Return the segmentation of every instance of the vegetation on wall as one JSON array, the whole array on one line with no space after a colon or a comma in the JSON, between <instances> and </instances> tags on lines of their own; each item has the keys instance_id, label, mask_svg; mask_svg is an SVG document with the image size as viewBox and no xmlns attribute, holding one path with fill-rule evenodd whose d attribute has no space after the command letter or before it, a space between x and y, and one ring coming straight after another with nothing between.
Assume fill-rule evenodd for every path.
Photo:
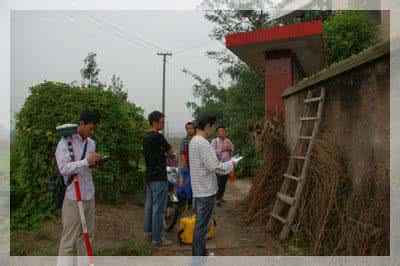
<instances>
[{"instance_id":1,"label":"vegetation on wall","mask_svg":"<svg viewBox=\"0 0 400 266\"><path fill-rule=\"evenodd\" d=\"M328 18L323 24L324 38L324 43L327 53L327 60L329 64L345 59L351 55L356 54L373 45L376 41L377 27L370 22L365 11L338 11L335 15Z\"/></svg>"},{"instance_id":2,"label":"vegetation on wall","mask_svg":"<svg viewBox=\"0 0 400 266\"><path fill-rule=\"evenodd\" d=\"M30 88L30 94L16 118L16 135L11 154L11 201L12 227L28 227L33 225L54 213L54 204L48 191L48 177L55 174L57 169L54 154L55 148L60 138L55 131L56 126L66 123L78 123L80 111L84 109L90 109L97 113L99 122L94 138L97 151L104 155L109 155L112 159L106 162L102 162L94 171L94 179L96 190L96 200L111 202L119 201L122 193L142 189L143 176L139 169L139 162L142 156L142 137L147 126L141 108L126 100L121 88L115 90L97 86L90 86L80 87L58 82L47 81ZM92 76L91 80L98 80Z\"/></svg>"}]
</instances>

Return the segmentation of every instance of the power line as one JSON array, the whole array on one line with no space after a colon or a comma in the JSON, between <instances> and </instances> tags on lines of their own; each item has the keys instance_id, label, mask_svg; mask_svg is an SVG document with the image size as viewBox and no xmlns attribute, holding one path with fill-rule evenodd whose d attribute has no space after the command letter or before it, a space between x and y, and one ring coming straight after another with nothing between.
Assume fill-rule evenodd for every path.
<instances>
[{"instance_id":1,"label":"power line","mask_svg":"<svg viewBox=\"0 0 400 266\"><path fill-rule=\"evenodd\" d=\"M214 40L209 40L204 42L203 42L194 46L189 47L185 48L182 49L175 52L174 51L175 56L177 54L183 53L187 51L202 47L205 46L203 45L211 42L214 42Z\"/></svg>"},{"instance_id":2,"label":"power line","mask_svg":"<svg viewBox=\"0 0 400 266\"><path fill-rule=\"evenodd\" d=\"M87 15L90 17L101 22L101 23L106 24L110 26L120 33L126 35L130 36L128 37L133 37L142 42L158 50L163 50L162 48L142 38L137 35L131 33L126 30L121 26L114 23L108 22L94 15ZM206 41L196 45L181 49L175 52L174 53L173 51L174 55L178 54L204 46L204 44L211 43L209 42L213 42L216 40L208 40ZM222 42L218 41L219 45L220 44Z\"/></svg>"},{"instance_id":3,"label":"power line","mask_svg":"<svg viewBox=\"0 0 400 266\"><path fill-rule=\"evenodd\" d=\"M156 48L159 46L154 45L149 42L145 41L145 42L149 44L147 46L137 41L134 41L125 37L124 35L128 35L122 31L117 28L119 27L114 26L114 31L112 31L113 34L119 38L127 42L132 45L136 46L139 45L143 48L154 49L149 47L150 44L152 46ZM169 62L173 66L181 72L193 78L194 75L199 76L185 67L182 67L178 65L173 62L166 59L166 55L167 56L173 55L171 53L157 53L157 55L163 55L165 54L164 59L165 57L165 62ZM83 19L90 22L95 25L104 29L104 24L102 24L94 20L88 19L89 18L76 17L71 15L64 12L62 12L62 14L77 21ZM163 113L165 113L165 68L164 66L163 73ZM199 45L191 47L178 51L178 54L179 53L201 46ZM97 18L97 20L99 20L100 21L101 20Z\"/></svg>"},{"instance_id":4,"label":"power line","mask_svg":"<svg viewBox=\"0 0 400 266\"><path fill-rule=\"evenodd\" d=\"M162 48L142 38L137 35L131 33L127 31L121 26L114 23L108 22L96 16L92 15L93 16L88 15L88 16L98 20L99 21L110 26L122 34L124 34L130 37L133 37L138 40L142 42L155 49L161 50Z\"/></svg>"},{"instance_id":5,"label":"power line","mask_svg":"<svg viewBox=\"0 0 400 266\"><path fill-rule=\"evenodd\" d=\"M162 50L162 48L142 38L127 31L121 26L114 23L108 22L94 15L87 15L90 17L94 19L96 19L104 24L110 25L110 26L121 33L131 36L133 35L133 37L154 48L160 50ZM189 46L191 47L184 48L175 52L174 51L174 55L198 48L204 46L204 44L206 44L215 41L213 40L209 40L204 42L203 42L194 46Z\"/></svg>"},{"instance_id":6,"label":"power line","mask_svg":"<svg viewBox=\"0 0 400 266\"><path fill-rule=\"evenodd\" d=\"M125 37L124 35L128 35L122 31L117 28L119 27L114 26L114 31L111 32L117 37L131 44L132 45L136 46L138 45L144 48L152 49L154 52L153 48L151 48L137 41L134 41ZM62 12L63 15L73 19L74 20L78 21L83 19L93 24L104 29L104 24L102 24L96 21L91 19L73 16L65 12ZM188 68L180 66L171 61L167 60L165 61L170 63L181 72L189 76L198 75L188 70ZM200 46L201 45L196 45L198 46L194 46L183 49L176 52L176 53L180 53L184 52L188 50L194 49ZM153 47L158 48L158 46L154 45L147 41L143 40ZM96 17L96 19L100 21L100 19ZM209 42L213 40L210 40L206 42ZM106 23L109 24L111 23Z\"/></svg>"},{"instance_id":7,"label":"power line","mask_svg":"<svg viewBox=\"0 0 400 266\"><path fill-rule=\"evenodd\" d=\"M67 13L63 12L62 14L67 17L76 21L83 19L99 27L104 28L104 25L102 25L95 21L87 19L87 18L76 17ZM132 45L136 46L139 45L144 48L151 48L147 46L144 46L142 43L136 42L122 36L121 37L121 33L117 34L113 30L114 35L119 38L127 42ZM181 72L182 72L185 74L190 76L189 72L190 74L191 72L186 68L179 66L173 62L168 60L165 60L170 63Z\"/></svg>"},{"instance_id":8,"label":"power line","mask_svg":"<svg viewBox=\"0 0 400 266\"><path fill-rule=\"evenodd\" d=\"M150 47L147 46L142 43L135 41L132 40L127 38L121 33L120 32L118 33L114 31L111 32L117 37L135 46L139 45L140 46L143 48L149 49ZM104 29L104 25L98 23L98 22L88 19L89 18L76 17L69 14L67 14L63 12L62 14L68 17L78 21L83 19L95 25ZM154 51L154 50L152 47L151 49Z\"/></svg>"}]
</instances>

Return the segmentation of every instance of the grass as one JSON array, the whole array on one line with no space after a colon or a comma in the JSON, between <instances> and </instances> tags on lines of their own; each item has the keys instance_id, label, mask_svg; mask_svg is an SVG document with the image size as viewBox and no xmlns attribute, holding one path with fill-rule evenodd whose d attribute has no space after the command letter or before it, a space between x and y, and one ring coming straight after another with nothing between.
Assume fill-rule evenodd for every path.
<instances>
[{"instance_id":1,"label":"grass","mask_svg":"<svg viewBox=\"0 0 400 266\"><path fill-rule=\"evenodd\" d=\"M43 256L56 256L57 254L59 244L58 240L43 230L40 229L32 231L21 231L17 232L15 231L11 233L11 240L13 239L15 232L19 234L23 233L27 239L32 239L29 241L11 241L11 255L14 256L34 256L38 255ZM150 247L146 245L137 243L131 240L130 241L103 244L95 242L94 244L93 251L94 256L146 256L150 255ZM31 245L33 241L35 244Z\"/></svg>"},{"instance_id":2,"label":"grass","mask_svg":"<svg viewBox=\"0 0 400 266\"><path fill-rule=\"evenodd\" d=\"M288 249L290 253L291 253L296 256L304 256L304 253L302 248L297 246L291 245L289 245Z\"/></svg>"},{"instance_id":3,"label":"grass","mask_svg":"<svg viewBox=\"0 0 400 266\"><path fill-rule=\"evenodd\" d=\"M15 256L57 256L60 238L61 228L59 223L55 221L45 221L38 228L27 230L23 229L11 230L10 235L10 255ZM150 255L150 246L145 243L140 243L131 240L113 241L98 239L95 238L93 245L93 254L96 256L145 256Z\"/></svg>"},{"instance_id":4,"label":"grass","mask_svg":"<svg viewBox=\"0 0 400 266\"><path fill-rule=\"evenodd\" d=\"M48 233L46 230L39 227L39 228L32 230L26 230L22 229L10 231L10 255L15 256L33 256L37 255L48 256L52 256L56 255L58 244L58 240Z\"/></svg>"},{"instance_id":5,"label":"grass","mask_svg":"<svg viewBox=\"0 0 400 266\"><path fill-rule=\"evenodd\" d=\"M99 248L94 247L94 255L97 256L146 256L150 255L149 247L147 245L139 244L131 240L123 242L117 243L112 244L112 247L111 245Z\"/></svg>"}]
</instances>

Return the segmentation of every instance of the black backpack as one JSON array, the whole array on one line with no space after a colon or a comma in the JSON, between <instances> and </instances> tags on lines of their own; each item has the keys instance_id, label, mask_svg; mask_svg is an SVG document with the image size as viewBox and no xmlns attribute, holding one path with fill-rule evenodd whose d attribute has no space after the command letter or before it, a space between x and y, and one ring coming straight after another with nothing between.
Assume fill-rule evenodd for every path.
<instances>
[{"instance_id":1,"label":"black backpack","mask_svg":"<svg viewBox=\"0 0 400 266\"><path fill-rule=\"evenodd\" d=\"M55 169L56 174L48 178L48 185L49 191L51 195L56 208L62 208L63 203L65 195L66 189L72 182L73 180L73 176L69 176L67 182L67 184L65 184L64 179L64 177L60 174L58 169L57 162L55 163L56 167L56 171ZM87 145L87 141L86 141L83 152L81 158L82 161L85 157L86 155ZM55 153L55 149L53 149L53 156ZM54 160L56 160L54 155Z\"/></svg>"}]
</instances>

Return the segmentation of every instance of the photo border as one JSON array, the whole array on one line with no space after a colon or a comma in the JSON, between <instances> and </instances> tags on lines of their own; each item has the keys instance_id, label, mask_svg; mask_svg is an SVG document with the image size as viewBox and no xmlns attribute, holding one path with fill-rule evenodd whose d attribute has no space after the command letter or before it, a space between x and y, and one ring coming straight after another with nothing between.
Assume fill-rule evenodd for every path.
<instances>
[{"instance_id":1,"label":"photo border","mask_svg":"<svg viewBox=\"0 0 400 266\"><path fill-rule=\"evenodd\" d=\"M338 256L332 257L316 257L304 256L288 257L282 256L260 257L253 256L219 257L208 259L207 265L337 265L400 265L400 208L400 110L400 0L381 0L381 10L391 10L391 21L390 25L391 43L390 74L390 207L391 211L390 224L390 256L377 257L373 256L367 257ZM9 98L11 104L10 87L10 23L11 12L15 10L167 10L200 10L202 1L188 0L169 0L144 1L137 3L130 1L119 0L109 1L105 0L69 1L39 0L35 1L25 0L4 1L0 0L0 28L3 34L2 41L6 42L6 51L0 51L1 58L8 58L8 60L0 60L0 70L4 70L1 76L2 84L9 84L2 88L1 97ZM95 265L187 265L193 264L192 257L98 257L94 258ZM8 233L8 237L0 239L0 265L55 265L57 256L9 256L10 246L9 230L9 221L4 224ZM367 0L338 0L335 9L369 9L368 4L358 5L356 3L363 3ZM5 204L9 206L9 180L0 181L0 193L8 193L8 200ZM0 106L2 112L7 112L10 118L10 105ZM9 209L0 210L0 214L5 213L9 215ZM239 6L247 1L231 1L236 2ZM372 6L371 10L376 8ZM9 125L10 121L6 121Z\"/></svg>"}]
</instances>

